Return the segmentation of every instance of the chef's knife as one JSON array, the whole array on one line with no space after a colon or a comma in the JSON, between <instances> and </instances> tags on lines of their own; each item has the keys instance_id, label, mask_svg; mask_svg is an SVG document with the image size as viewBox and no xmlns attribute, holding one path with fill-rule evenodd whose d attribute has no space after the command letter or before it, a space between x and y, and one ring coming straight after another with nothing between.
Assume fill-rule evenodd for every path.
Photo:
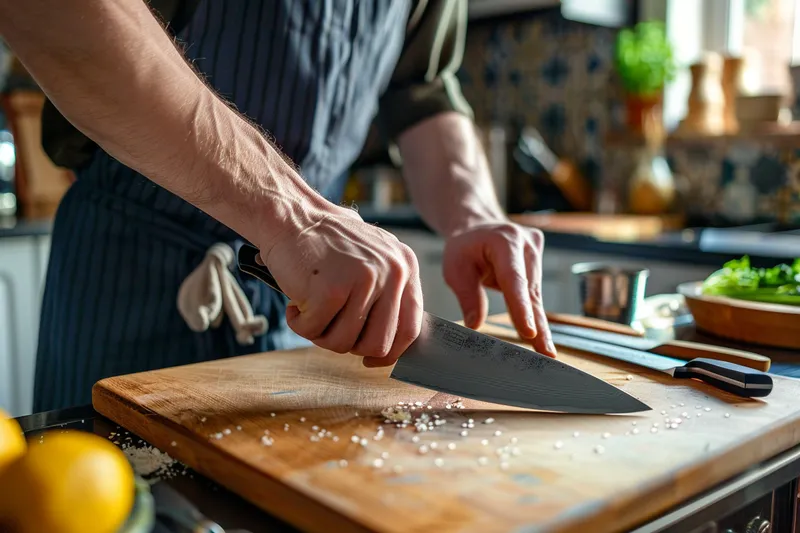
<instances>
[{"instance_id":1,"label":"chef's knife","mask_svg":"<svg viewBox=\"0 0 800 533\"><path fill-rule=\"evenodd\" d=\"M724 361L748 367L765 372L769 370L771 363L770 358L751 352L680 340L660 341L644 338L639 338L586 328L574 326L557 324L550 324L551 331L589 339L661 355L685 360L703 357L715 360Z\"/></svg>"},{"instance_id":2,"label":"chef's knife","mask_svg":"<svg viewBox=\"0 0 800 533\"><path fill-rule=\"evenodd\" d=\"M599 331L592 328L549 322L550 331L616 345L684 360L689 360L700 357L737 364L766 372L771 367L771 359L765 356L751 352L689 341L675 340L662 341L605 331ZM517 333L514 327L507 324L493 321L487 323Z\"/></svg>"},{"instance_id":3,"label":"chef's knife","mask_svg":"<svg viewBox=\"0 0 800 533\"><path fill-rule=\"evenodd\" d=\"M773 382L769 374L736 364L704 358L695 358L688 362L643 351L561 333L552 332L553 341L557 345L630 363L663 372L675 378L694 378L733 394L746 397L763 397L769 395L772 390Z\"/></svg>"},{"instance_id":4,"label":"chef's knife","mask_svg":"<svg viewBox=\"0 0 800 533\"><path fill-rule=\"evenodd\" d=\"M425 312L420 335L399 359L391 373L392 378L426 388L482 401L532 409L577 413L602 414L650 411L650 407L627 393L587 373L554 359L459 325ZM238 254L239 269L261 280L274 289L283 293L273 276L257 259L259 250L249 245L241 245Z\"/></svg>"}]
</instances>

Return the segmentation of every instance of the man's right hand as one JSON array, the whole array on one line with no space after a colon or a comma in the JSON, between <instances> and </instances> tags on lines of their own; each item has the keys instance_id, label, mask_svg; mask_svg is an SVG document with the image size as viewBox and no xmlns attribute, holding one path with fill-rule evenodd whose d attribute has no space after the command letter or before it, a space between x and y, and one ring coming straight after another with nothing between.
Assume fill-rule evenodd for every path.
<instances>
[{"instance_id":1,"label":"man's right hand","mask_svg":"<svg viewBox=\"0 0 800 533\"><path fill-rule=\"evenodd\" d=\"M291 301L287 314L288 325L295 332L320 347L339 353L352 353L363 356L365 366L375 367L392 365L417 337L421 328L423 302L417 259L413 251L390 233L362 221L358 214L350 209L335 206L320 213L313 225L284 232L279 240L268 249L262 249L262 259Z\"/></svg>"}]
</instances>

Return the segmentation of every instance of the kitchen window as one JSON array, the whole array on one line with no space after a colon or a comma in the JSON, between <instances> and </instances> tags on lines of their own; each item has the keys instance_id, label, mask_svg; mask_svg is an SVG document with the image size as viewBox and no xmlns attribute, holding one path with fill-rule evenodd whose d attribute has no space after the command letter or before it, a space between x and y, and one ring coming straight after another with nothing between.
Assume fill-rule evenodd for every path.
<instances>
[{"instance_id":1,"label":"kitchen window","mask_svg":"<svg viewBox=\"0 0 800 533\"><path fill-rule=\"evenodd\" d=\"M676 59L680 67L685 67L698 60L705 51L744 56L748 65L748 73L743 83L750 93L789 93L793 90L788 66L800 64L800 0L708 0L700 2L696 0L640 0L641 18L664 20L675 49ZM682 68L676 79L665 91L664 116L667 127L671 130L685 114L687 97L691 86L691 78L687 68Z\"/></svg>"}]
</instances>

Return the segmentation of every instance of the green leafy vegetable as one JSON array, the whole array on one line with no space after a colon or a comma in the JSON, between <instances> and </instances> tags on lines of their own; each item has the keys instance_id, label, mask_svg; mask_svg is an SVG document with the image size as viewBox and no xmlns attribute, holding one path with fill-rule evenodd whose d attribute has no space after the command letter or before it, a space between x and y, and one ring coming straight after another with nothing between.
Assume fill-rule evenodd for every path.
<instances>
[{"instance_id":1,"label":"green leafy vegetable","mask_svg":"<svg viewBox=\"0 0 800 533\"><path fill-rule=\"evenodd\" d=\"M790 265L784 263L768 268L752 268L748 255L738 259L729 261L719 270L710 275L703 283L702 292L707 295L724 296L733 298L779 304L800 306L800 257Z\"/></svg>"},{"instance_id":2,"label":"green leafy vegetable","mask_svg":"<svg viewBox=\"0 0 800 533\"><path fill-rule=\"evenodd\" d=\"M630 93L645 97L651 97L659 93L667 82L673 80L676 73L676 63L674 58L673 47L668 37L664 24L657 21L643 21L630 28L622 29L617 36L614 54L614 63L626 90Z\"/></svg>"}]
</instances>

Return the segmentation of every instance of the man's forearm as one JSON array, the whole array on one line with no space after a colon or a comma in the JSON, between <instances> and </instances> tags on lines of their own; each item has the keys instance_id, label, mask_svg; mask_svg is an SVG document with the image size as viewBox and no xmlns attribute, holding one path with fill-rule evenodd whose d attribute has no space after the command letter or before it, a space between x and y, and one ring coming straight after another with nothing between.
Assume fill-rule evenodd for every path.
<instances>
[{"instance_id":1,"label":"man's forearm","mask_svg":"<svg viewBox=\"0 0 800 533\"><path fill-rule=\"evenodd\" d=\"M277 235L288 224L307 225L315 206L325 207L325 200L314 192L258 131L210 90L191 68L161 26L141 0L24 0L0 0L0 33L52 102L68 120L115 158L188 201L258 245L269 246L270 237L264 233L265 227Z\"/></svg>"},{"instance_id":2,"label":"man's forearm","mask_svg":"<svg viewBox=\"0 0 800 533\"><path fill-rule=\"evenodd\" d=\"M436 231L446 237L482 222L505 220L505 215L497 200L486 157L470 119L458 113L442 113L417 124L400 135L398 142L403 163L403 173L413 201L425 221Z\"/></svg>"}]
</instances>

